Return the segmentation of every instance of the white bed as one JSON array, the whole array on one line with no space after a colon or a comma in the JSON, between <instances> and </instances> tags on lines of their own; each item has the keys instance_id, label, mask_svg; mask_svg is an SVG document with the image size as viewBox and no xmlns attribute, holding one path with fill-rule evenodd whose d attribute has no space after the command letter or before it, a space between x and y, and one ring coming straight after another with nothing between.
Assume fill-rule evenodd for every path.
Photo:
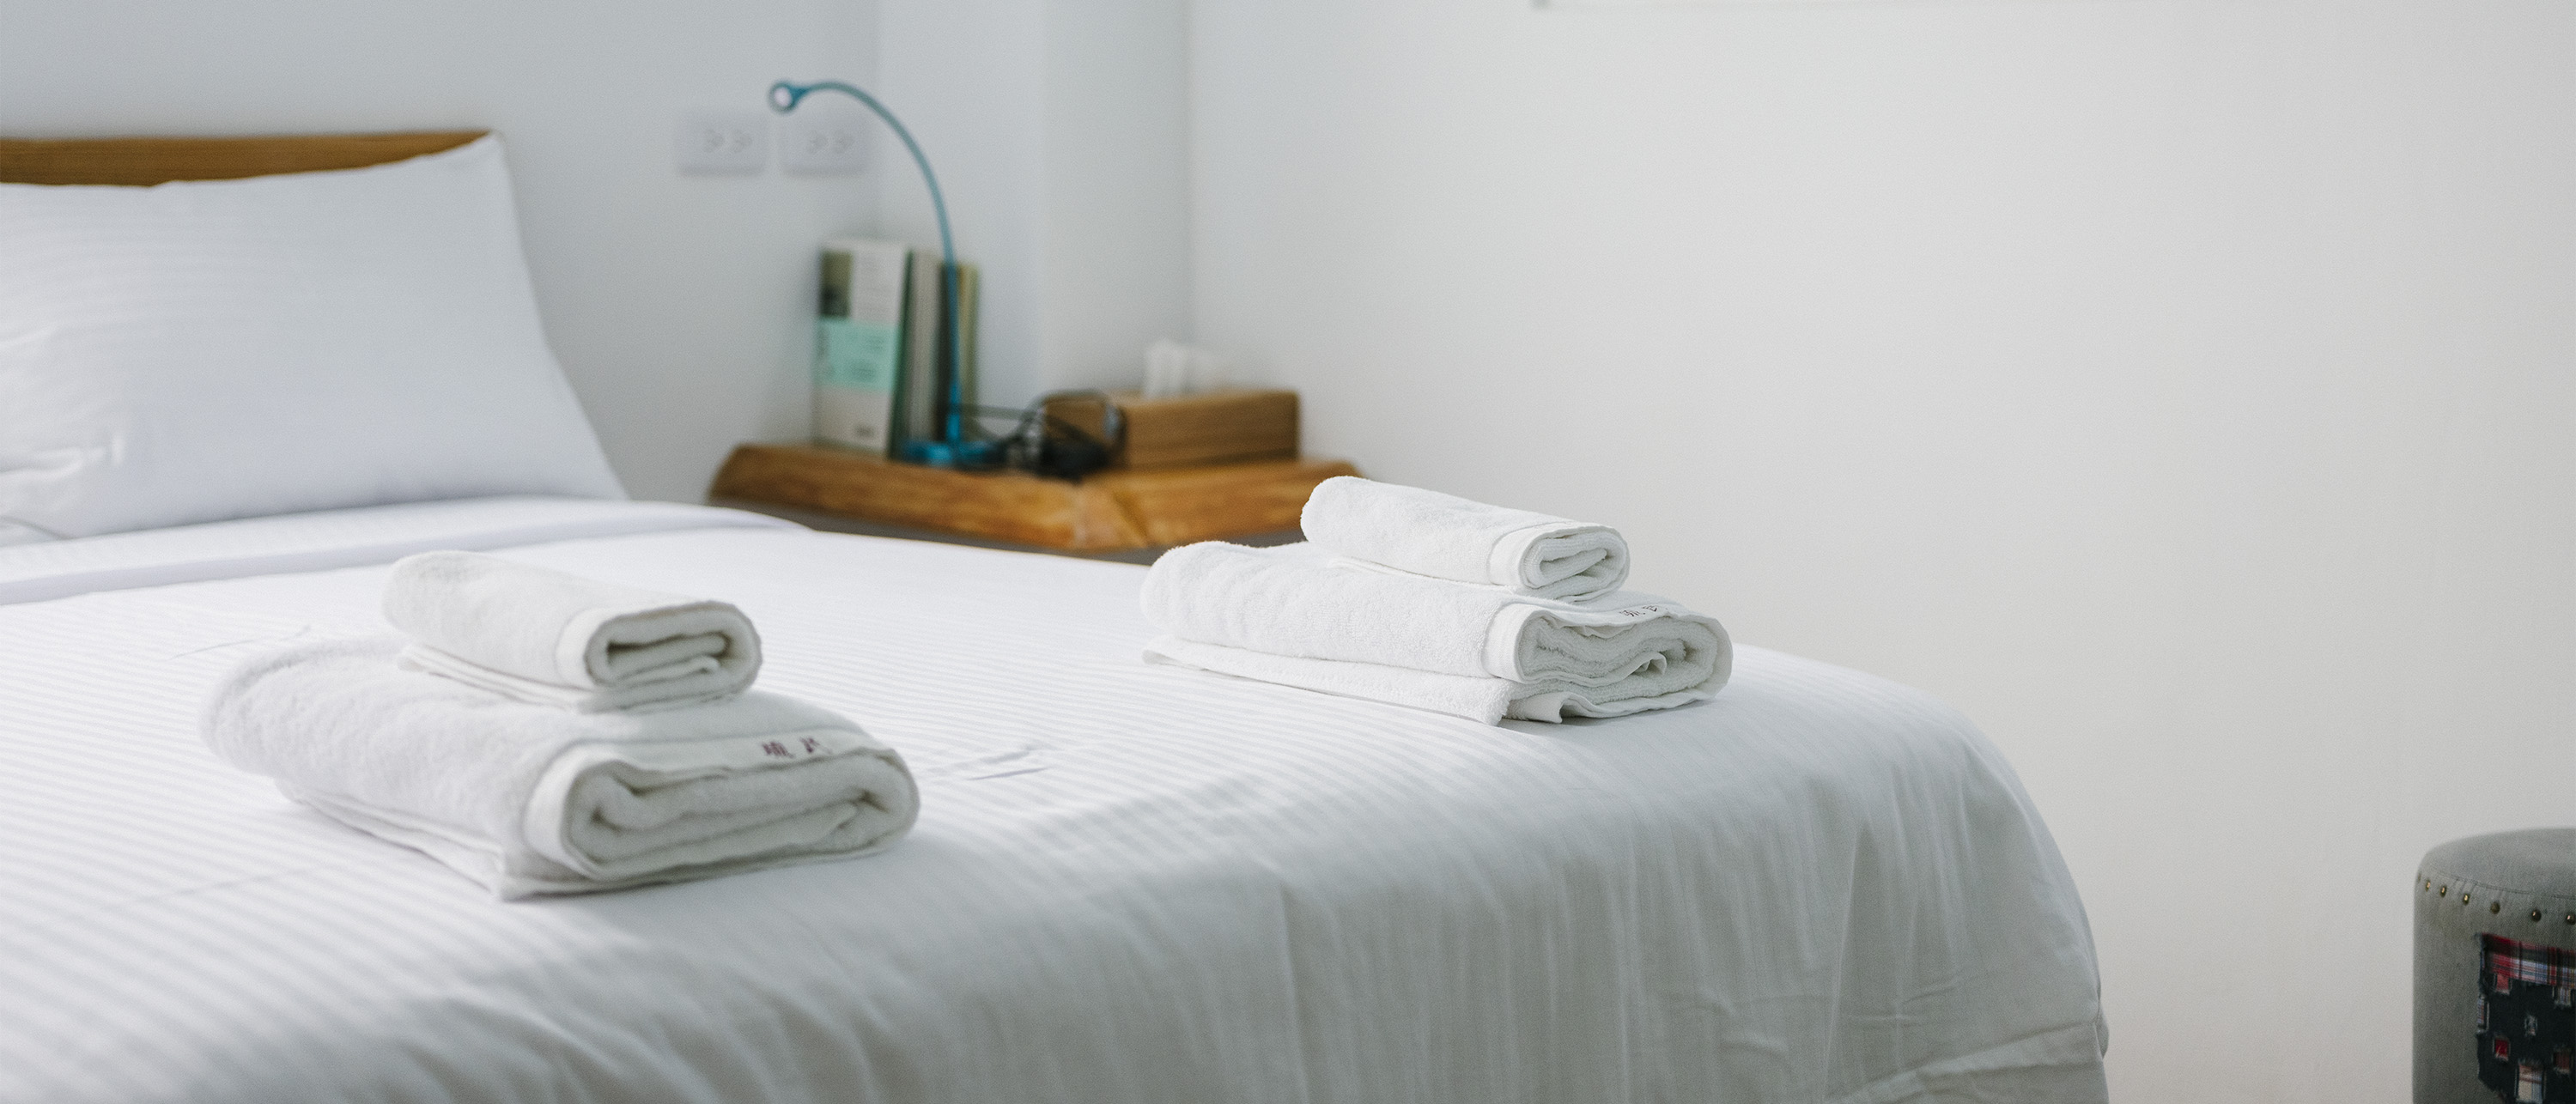
<instances>
[{"instance_id":1,"label":"white bed","mask_svg":"<svg viewBox=\"0 0 2576 1104\"><path fill-rule=\"evenodd\" d=\"M1499 725L1144 663L1139 567L811 532L741 512L624 501L537 322L498 142L460 134L304 141L61 144L128 168L42 178L114 185L172 178L128 155L171 149L252 172L367 164L385 144L427 157L358 169L144 188L0 186L0 633L0 1102L147 1101L1617 1102L2082 1102L2104 1098L2097 974L2080 902L2046 831L2002 759L1959 715L1921 694L1866 676L1748 647L1715 701L1606 722ZM506 903L423 855L341 826L211 756L196 732L201 700L232 664L288 641L384 631L377 594L394 558L437 547L486 550L614 582L734 601L761 626L763 685L849 715L908 756L921 785L918 828L886 854L594 896ZM0 141L0 180L36 155L54 146Z\"/></svg>"},{"instance_id":2,"label":"white bed","mask_svg":"<svg viewBox=\"0 0 2576 1104\"><path fill-rule=\"evenodd\" d=\"M1499 726L1139 663L1138 567L785 529L753 515L666 505L508 499L332 512L0 550L0 840L0 1100L92 1100L2079 1101L2103 1097L2094 959L2079 902L2046 831L1996 751L1956 714L1924 695L1863 675L1748 647L1716 702L1611 722ZM279 640L384 630L374 606L385 560L422 544L471 547L636 585L730 597L762 625L771 657L762 685L847 712L911 757L925 808L914 836L882 856L580 899L506 904L426 858L341 827L210 758L194 732L198 698L226 665Z\"/></svg>"}]
</instances>

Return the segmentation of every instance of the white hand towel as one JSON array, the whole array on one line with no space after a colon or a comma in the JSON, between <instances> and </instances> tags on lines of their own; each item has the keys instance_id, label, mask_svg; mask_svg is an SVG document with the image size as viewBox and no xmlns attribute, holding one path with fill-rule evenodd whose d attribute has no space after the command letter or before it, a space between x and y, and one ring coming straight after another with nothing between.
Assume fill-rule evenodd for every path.
<instances>
[{"instance_id":1,"label":"white hand towel","mask_svg":"<svg viewBox=\"0 0 2576 1104\"><path fill-rule=\"evenodd\" d=\"M229 674L207 705L201 732L217 755L243 769L273 778L287 795L365 832L419 849L507 898L615 889L872 852L894 844L916 820L918 796L902 757L835 713L786 697L755 692L697 708L585 714L505 699L456 681L398 667L399 639L320 641L254 657Z\"/></svg>"},{"instance_id":2,"label":"white hand towel","mask_svg":"<svg viewBox=\"0 0 2576 1104\"><path fill-rule=\"evenodd\" d=\"M1571 601L1589 600L1619 590L1629 575L1629 552L1623 537L1611 527L1485 504L1418 488L1346 476L1325 480L1314 489L1301 515L1301 528L1312 543L1354 560L1436 578L1498 586L1530 596Z\"/></svg>"},{"instance_id":3,"label":"white hand towel","mask_svg":"<svg viewBox=\"0 0 2576 1104\"><path fill-rule=\"evenodd\" d=\"M521 700L584 711L674 707L716 701L749 688L761 664L760 643L749 619L731 604L611 584L478 553L443 551L408 556L395 564L384 591L383 610L388 621L415 640L402 659L408 665Z\"/></svg>"},{"instance_id":4,"label":"white hand towel","mask_svg":"<svg viewBox=\"0 0 2576 1104\"><path fill-rule=\"evenodd\" d=\"M1550 601L1426 577L1340 570L1312 544L1259 549L1210 541L1166 552L1149 571L1142 594L1145 616L1169 637L1148 647L1155 656L1229 673L1413 705L1434 684L1472 695L1473 708L1424 707L1494 720L1510 710L1493 705L1579 691L1580 704L1557 709L1533 703L1528 716L1557 711L1596 716L1618 702L1657 702L1618 711L1676 705L1715 695L1731 669L1731 643L1717 621L1665 600L1627 591L1585 604ZM1510 684L1467 691L1461 684L1406 678L1415 691L1336 688L1343 682L1370 686L1407 673ZM1385 672L1264 661L1263 657L1386 668ZM1248 652L1234 657L1176 645L1178 641Z\"/></svg>"}]
</instances>

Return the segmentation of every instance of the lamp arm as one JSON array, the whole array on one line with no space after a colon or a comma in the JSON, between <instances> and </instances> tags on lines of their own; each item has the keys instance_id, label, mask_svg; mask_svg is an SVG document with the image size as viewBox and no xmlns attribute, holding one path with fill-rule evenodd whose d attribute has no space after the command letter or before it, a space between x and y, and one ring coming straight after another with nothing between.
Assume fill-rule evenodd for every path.
<instances>
[{"instance_id":1,"label":"lamp arm","mask_svg":"<svg viewBox=\"0 0 2576 1104\"><path fill-rule=\"evenodd\" d=\"M951 369L948 410L940 439L951 443L963 440L963 379L964 369L960 281L944 199L933 170L922 149L900 120L869 93L846 82L828 80L801 85L781 80L772 86L769 97L772 108L782 115L793 111L805 96L816 91L837 91L856 99L884 122L901 140L924 178L933 206L942 249L944 294L947 306L949 358Z\"/></svg>"}]
</instances>

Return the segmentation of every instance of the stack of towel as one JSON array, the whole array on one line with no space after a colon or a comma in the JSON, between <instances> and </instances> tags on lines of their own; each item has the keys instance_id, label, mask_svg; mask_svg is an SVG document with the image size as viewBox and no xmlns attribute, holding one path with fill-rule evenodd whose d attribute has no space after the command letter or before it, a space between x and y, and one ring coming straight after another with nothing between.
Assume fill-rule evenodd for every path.
<instances>
[{"instance_id":1,"label":"stack of towel","mask_svg":"<svg viewBox=\"0 0 2576 1104\"><path fill-rule=\"evenodd\" d=\"M422 850L507 898L607 890L871 852L893 845L915 822L918 794L901 756L837 713L751 687L761 663L759 640L748 618L732 605L608 584L471 552L432 552L396 563L384 597L386 619L407 635L308 643L251 659L220 684L204 716L205 741L233 765L274 778L287 795L363 831Z\"/></svg>"},{"instance_id":2,"label":"stack of towel","mask_svg":"<svg viewBox=\"0 0 2576 1104\"><path fill-rule=\"evenodd\" d=\"M1351 477L1336 477L1317 486L1302 515L1306 544L1266 549L1211 542L1173 549L1149 570L1142 596L1146 617L1165 634L1148 644L1147 659L1331 693L1408 705L1495 723L1507 717L1555 722L1567 716L1611 717L1706 700L1724 685L1731 667L1731 643L1719 622L1658 597L1621 590L1630 569L1626 542L1610 528Z\"/></svg>"}]
</instances>

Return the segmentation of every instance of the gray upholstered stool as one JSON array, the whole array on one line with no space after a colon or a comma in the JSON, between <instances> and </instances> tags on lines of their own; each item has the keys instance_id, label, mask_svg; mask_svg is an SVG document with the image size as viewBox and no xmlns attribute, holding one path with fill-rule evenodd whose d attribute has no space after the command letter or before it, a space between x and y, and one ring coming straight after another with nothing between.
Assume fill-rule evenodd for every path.
<instances>
[{"instance_id":1,"label":"gray upholstered stool","mask_svg":"<svg viewBox=\"0 0 2576 1104\"><path fill-rule=\"evenodd\" d=\"M2488 1104L2499 1099L2518 1104L2576 1104L2576 969L2576 828L2528 830L2471 837L2439 846L2427 854L2417 874L2414 989L2414 1100L2419 1104Z\"/></svg>"}]
</instances>

